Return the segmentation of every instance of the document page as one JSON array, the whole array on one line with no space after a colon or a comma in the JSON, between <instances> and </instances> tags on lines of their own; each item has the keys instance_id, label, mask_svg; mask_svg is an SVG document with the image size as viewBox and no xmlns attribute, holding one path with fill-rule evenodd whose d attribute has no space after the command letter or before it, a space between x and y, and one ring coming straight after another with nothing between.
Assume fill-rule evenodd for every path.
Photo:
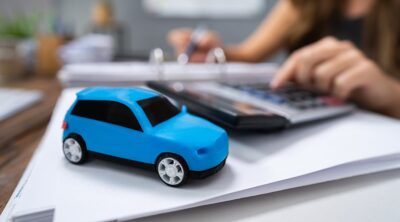
<instances>
[{"instance_id":1,"label":"document page","mask_svg":"<svg viewBox=\"0 0 400 222\"><path fill-rule=\"evenodd\" d=\"M248 133L228 132L230 137L230 153L225 166L219 173L203 180L190 180L187 185L180 188L169 187L161 182L155 172L134 167L96 159L92 159L83 165L73 165L66 160L62 153L61 126L65 113L75 98L75 93L80 89L67 89L62 93L45 136L36 153L30 175L23 188L17 191L19 198L12 208L8 205L2 219L10 218L14 215L28 214L43 209L55 209L54 221L98 221L136 218L194 207L207 204L232 200L327 181L396 168L400 168L400 147L398 141L398 132L400 132L400 121L363 111L357 111L353 114L345 117L291 129L275 133Z\"/></svg>"}]
</instances>

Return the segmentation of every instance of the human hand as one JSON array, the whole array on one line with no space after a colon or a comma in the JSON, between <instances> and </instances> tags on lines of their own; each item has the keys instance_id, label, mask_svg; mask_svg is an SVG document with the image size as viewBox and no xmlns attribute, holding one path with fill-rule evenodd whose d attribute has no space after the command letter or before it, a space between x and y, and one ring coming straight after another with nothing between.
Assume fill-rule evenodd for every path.
<instances>
[{"instance_id":1,"label":"human hand","mask_svg":"<svg viewBox=\"0 0 400 222\"><path fill-rule=\"evenodd\" d=\"M367 58L364 54L348 41L340 41L331 37L327 37L309 46L307 46L293 53L285 63L273 80L271 84L272 88L276 88L280 87L289 81L294 82L304 87L333 95L343 100L351 100L361 106L376 111L389 115L400 117L400 105L398 105L400 100L400 87L398 82L384 73L375 62Z\"/></svg>"},{"instance_id":2,"label":"human hand","mask_svg":"<svg viewBox=\"0 0 400 222\"><path fill-rule=\"evenodd\" d=\"M204 34L198 43L196 49L190 57L189 62L205 62L208 53L212 48L221 47L222 43L218 34L214 32L208 31L204 33ZM171 31L170 31L167 38L170 45L174 48L176 55L180 55L180 54L184 53L190 42L193 29L176 29Z\"/></svg>"}]
</instances>

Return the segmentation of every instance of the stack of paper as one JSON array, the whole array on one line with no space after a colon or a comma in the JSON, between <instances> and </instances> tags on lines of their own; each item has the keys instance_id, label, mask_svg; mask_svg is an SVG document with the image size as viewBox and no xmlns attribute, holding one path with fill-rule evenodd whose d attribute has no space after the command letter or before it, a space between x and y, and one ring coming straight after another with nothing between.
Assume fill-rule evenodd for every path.
<instances>
[{"instance_id":1,"label":"stack of paper","mask_svg":"<svg viewBox=\"0 0 400 222\"><path fill-rule=\"evenodd\" d=\"M63 156L61 148L61 125L66 111L74 100L77 89L69 89L64 91L57 105L49 127L31 163L2 215L2 220L16 216L29 216L34 212L48 212L54 210L54 221L98 221L135 218L167 212L256 195L332 180L396 168L400 168L400 148L398 140L398 132L400 132L400 121L365 112L359 111L352 115L337 119L271 134L255 133L238 134L230 132L230 154L225 167L218 174L203 180L193 180L181 188L171 188L160 182L156 173L136 168L98 160L93 160L81 166L69 164Z\"/></svg>"},{"instance_id":2,"label":"stack of paper","mask_svg":"<svg viewBox=\"0 0 400 222\"><path fill-rule=\"evenodd\" d=\"M266 63L252 64L244 63L210 64L193 64L181 65L177 63L166 63L156 66L146 62L120 62L118 63L104 63L82 64L73 64L65 66L59 73L59 78L65 86L89 85L105 83L110 84L136 84L154 80L220 80L227 79L258 78L264 78L271 77L275 72L277 68L276 64Z\"/></svg>"}]
</instances>

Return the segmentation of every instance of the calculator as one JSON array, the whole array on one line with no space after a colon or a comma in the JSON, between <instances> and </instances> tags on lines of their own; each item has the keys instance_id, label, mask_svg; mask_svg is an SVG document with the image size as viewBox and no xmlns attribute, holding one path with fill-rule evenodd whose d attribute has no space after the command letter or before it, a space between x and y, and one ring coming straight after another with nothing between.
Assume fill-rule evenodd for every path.
<instances>
[{"instance_id":1,"label":"calculator","mask_svg":"<svg viewBox=\"0 0 400 222\"><path fill-rule=\"evenodd\" d=\"M148 86L176 100L180 103L186 104L189 111L208 119L220 125L235 129L244 130L270 130L281 129L301 124L340 116L351 113L354 109L354 105L344 102L332 96L321 94L300 88L292 84L289 84L277 90L272 90L269 86L268 82L232 82L228 83L208 82L149 82Z\"/></svg>"}]
</instances>

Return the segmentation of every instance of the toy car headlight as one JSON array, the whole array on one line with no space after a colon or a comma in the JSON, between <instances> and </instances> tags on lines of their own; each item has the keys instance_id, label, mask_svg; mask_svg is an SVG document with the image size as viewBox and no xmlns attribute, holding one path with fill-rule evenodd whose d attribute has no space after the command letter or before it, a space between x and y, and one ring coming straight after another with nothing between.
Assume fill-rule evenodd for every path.
<instances>
[{"instance_id":1,"label":"toy car headlight","mask_svg":"<svg viewBox=\"0 0 400 222\"><path fill-rule=\"evenodd\" d=\"M200 155L204 155L208 153L208 149L204 148L201 148L197 150L197 154Z\"/></svg>"}]
</instances>

